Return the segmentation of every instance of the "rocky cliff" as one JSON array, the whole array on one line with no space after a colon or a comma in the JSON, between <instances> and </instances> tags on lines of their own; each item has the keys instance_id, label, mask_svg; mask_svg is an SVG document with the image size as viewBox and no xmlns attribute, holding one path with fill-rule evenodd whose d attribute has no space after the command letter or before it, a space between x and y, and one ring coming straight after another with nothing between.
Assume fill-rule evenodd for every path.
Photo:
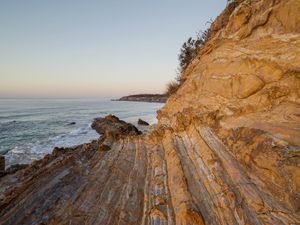
<instances>
[{"instance_id":1,"label":"rocky cliff","mask_svg":"<svg viewBox=\"0 0 300 225\"><path fill-rule=\"evenodd\" d=\"M159 124L149 135L117 135L110 131L99 140L70 149L55 149L52 154L13 174L4 176L0 181L0 224L173 224L204 224L208 225L265 224L277 225L286 224L300 224L300 0L239 0L231 2L228 6L212 25L212 37L184 73L186 80L177 93L170 97L164 107L158 114Z\"/></svg>"}]
</instances>

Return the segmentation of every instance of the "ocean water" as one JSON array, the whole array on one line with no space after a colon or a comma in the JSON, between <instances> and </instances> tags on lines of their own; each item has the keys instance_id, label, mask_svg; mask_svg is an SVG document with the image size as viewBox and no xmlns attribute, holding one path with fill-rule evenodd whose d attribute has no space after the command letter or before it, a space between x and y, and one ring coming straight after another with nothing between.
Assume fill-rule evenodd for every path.
<instances>
[{"instance_id":1,"label":"ocean water","mask_svg":"<svg viewBox=\"0 0 300 225\"><path fill-rule=\"evenodd\" d=\"M99 117L103 117L109 114L113 114L117 116L121 119L136 125L138 118L143 119L151 124L156 123L156 111L164 105L160 103L122 102L106 100L86 99L0 99L0 154L4 155L7 167L14 164L21 163L28 163L41 158L46 154L51 153L54 147L69 147L88 142L95 139L99 138L99 134L93 130L90 126L94 118Z\"/></svg>"}]
</instances>

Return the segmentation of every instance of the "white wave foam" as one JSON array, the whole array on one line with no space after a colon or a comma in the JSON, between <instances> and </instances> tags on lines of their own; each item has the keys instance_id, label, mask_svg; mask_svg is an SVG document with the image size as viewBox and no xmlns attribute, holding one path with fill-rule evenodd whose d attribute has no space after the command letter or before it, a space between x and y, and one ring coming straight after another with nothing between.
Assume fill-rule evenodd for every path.
<instances>
[{"instance_id":1,"label":"white wave foam","mask_svg":"<svg viewBox=\"0 0 300 225\"><path fill-rule=\"evenodd\" d=\"M77 128L66 134L61 134L53 137L49 137L49 138L41 142L40 141L33 143L29 143L25 146L16 146L5 155L6 161L7 166L18 163L29 163L34 160L42 158L43 156L52 152L55 147L72 147L84 143L89 142L95 139L99 138L99 134L94 131L90 126L88 126Z\"/></svg>"}]
</instances>

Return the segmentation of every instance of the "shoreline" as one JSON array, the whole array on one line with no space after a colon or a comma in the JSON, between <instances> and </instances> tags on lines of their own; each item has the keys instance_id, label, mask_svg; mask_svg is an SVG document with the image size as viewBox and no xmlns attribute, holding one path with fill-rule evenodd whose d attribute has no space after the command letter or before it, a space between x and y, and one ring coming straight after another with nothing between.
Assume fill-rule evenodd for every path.
<instances>
[{"instance_id":1,"label":"shoreline","mask_svg":"<svg viewBox=\"0 0 300 225\"><path fill-rule=\"evenodd\" d=\"M8 104L15 106L10 109L11 113L9 118L4 118L1 113L0 128L4 130L0 148L1 153L6 159L6 168L12 165L19 164L28 164L35 160L39 159L52 151L54 147L68 147L75 146L79 144L86 143L99 137L95 131L90 126L94 118L104 116L110 114L114 114L124 120L137 126L138 120L140 118L147 121L152 124L157 122L156 113L163 105L159 103L155 104L141 103L112 102L108 99L105 101L94 101L90 102L78 101L66 101L62 103L57 101L32 103L24 101L14 101ZM51 111L47 110L40 110L40 108L48 108L53 105L57 106L53 110L57 116L51 116ZM21 111L19 105L30 105L30 108ZM18 139L18 133L24 133L22 141ZM1 109L6 107L6 103L0 105ZM36 122L42 117L43 122ZM79 109L78 113L74 112ZM144 130L144 126L140 129ZM41 135L37 132L41 131Z\"/></svg>"},{"instance_id":2,"label":"shoreline","mask_svg":"<svg viewBox=\"0 0 300 225\"><path fill-rule=\"evenodd\" d=\"M0 179L5 173L6 175L14 173L19 170L29 166L36 161L43 160L44 157L49 154L52 154L53 150L58 148L61 149L75 149L85 144L90 144L95 141L96 141L101 138L106 129L110 131L111 130L113 125L109 125L101 132L99 132L97 124L99 119L103 119L103 118L102 117L98 117L93 119L93 120L89 125L90 128L96 132L99 136L83 142L68 146L69 145L63 146L53 146L50 152L45 152L45 154L41 157L31 161L32 162L25 162L21 161L13 163L7 163L10 162L6 159L6 155L10 150L6 152L0 154ZM152 123L147 125L143 124L139 124L139 120L141 120L139 117L135 123L120 119L111 114L110 114L104 118L107 121L107 117L114 117L117 119L116 123L122 123L130 127L134 130L135 128L135 132L141 135L142 134L147 134L153 125ZM118 130L114 130L115 134L116 133L120 132Z\"/></svg>"}]
</instances>

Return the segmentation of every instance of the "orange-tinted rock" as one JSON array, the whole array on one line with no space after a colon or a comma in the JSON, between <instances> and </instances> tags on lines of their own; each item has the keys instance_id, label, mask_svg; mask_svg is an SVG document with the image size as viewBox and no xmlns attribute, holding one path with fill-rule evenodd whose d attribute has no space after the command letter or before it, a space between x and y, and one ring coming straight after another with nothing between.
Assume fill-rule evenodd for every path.
<instances>
[{"instance_id":1,"label":"orange-tinted rock","mask_svg":"<svg viewBox=\"0 0 300 225\"><path fill-rule=\"evenodd\" d=\"M156 128L146 135L127 135L131 130L120 135L119 125L115 126L115 118L110 118L113 123L104 123L109 130L98 127L103 135L99 140L70 149L55 149L52 154L20 171L0 178L0 224L157 224L262 225L300 224L300 71L299 67L300 55L300 4L298 0L265 0L257 1L237 0L230 4L212 25L212 34L211 38L185 72L184 76L186 80L177 93L170 97L158 116L159 122ZM129 127L121 121L121 126Z\"/></svg>"},{"instance_id":2,"label":"orange-tinted rock","mask_svg":"<svg viewBox=\"0 0 300 225\"><path fill-rule=\"evenodd\" d=\"M234 95L238 97L239 98L246 98L260 90L264 85L264 84L257 76L253 75L238 75L233 78L233 82L232 87Z\"/></svg>"}]
</instances>

